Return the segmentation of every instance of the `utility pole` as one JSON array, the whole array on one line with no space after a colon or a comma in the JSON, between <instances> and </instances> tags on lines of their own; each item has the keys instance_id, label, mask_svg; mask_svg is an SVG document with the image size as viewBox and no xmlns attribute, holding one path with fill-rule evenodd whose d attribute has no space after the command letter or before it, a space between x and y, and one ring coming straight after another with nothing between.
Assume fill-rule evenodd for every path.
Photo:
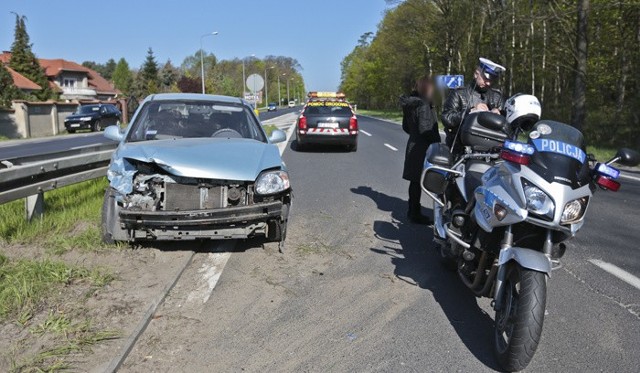
<instances>
[{"instance_id":1,"label":"utility pole","mask_svg":"<svg viewBox=\"0 0 640 373\"><path fill-rule=\"evenodd\" d=\"M278 74L278 82L277 80L278 88L278 106L280 106L282 105L281 96L280 79L280 74Z\"/></svg>"}]
</instances>

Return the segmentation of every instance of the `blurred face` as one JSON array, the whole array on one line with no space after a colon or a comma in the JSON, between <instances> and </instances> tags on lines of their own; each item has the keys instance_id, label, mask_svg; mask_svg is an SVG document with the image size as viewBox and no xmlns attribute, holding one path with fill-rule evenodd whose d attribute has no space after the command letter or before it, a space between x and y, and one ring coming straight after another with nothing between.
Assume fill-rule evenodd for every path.
<instances>
[{"instance_id":1,"label":"blurred face","mask_svg":"<svg viewBox=\"0 0 640 373\"><path fill-rule=\"evenodd\" d=\"M486 78L480 69L479 68L475 70L474 75L475 82L477 86L478 87L483 88L490 87L492 83L492 81L491 80Z\"/></svg>"},{"instance_id":2,"label":"blurred face","mask_svg":"<svg viewBox=\"0 0 640 373\"><path fill-rule=\"evenodd\" d=\"M434 88L434 87L431 81L427 80L426 80L422 82L422 86L420 88L420 93L423 97L424 99L431 100L433 96Z\"/></svg>"}]
</instances>

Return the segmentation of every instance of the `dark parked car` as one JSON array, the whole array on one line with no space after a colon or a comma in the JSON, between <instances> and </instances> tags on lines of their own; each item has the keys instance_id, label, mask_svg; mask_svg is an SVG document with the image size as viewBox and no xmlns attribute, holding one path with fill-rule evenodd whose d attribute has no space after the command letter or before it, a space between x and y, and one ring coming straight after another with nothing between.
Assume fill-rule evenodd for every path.
<instances>
[{"instance_id":1,"label":"dark parked car","mask_svg":"<svg viewBox=\"0 0 640 373\"><path fill-rule=\"evenodd\" d=\"M303 109L302 113L299 117L296 126L296 137L298 149L302 149L309 144L328 144L345 145L352 151L357 151L358 121L350 105L346 101L332 99L328 100L320 99L313 99L308 102Z\"/></svg>"},{"instance_id":2,"label":"dark parked car","mask_svg":"<svg viewBox=\"0 0 640 373\"><path fill-rule=\"evenodd\" d=\"M121 113L114 105L106 104L97 104L93 105L86 105L80 106L76 112L66 118L65 117L64 125L69 133L74 133L78 130L83 129L88 129L92 131L99 131L111 125L115 125L121 120Z\"/></svg>"},{"instance_id":3,"label":"dark parked car","mask_svg":"<svg viewBox=\"0 0 640 373\"><path fill-rule=\"evenodd\" d=\"M269 112L272 111L277 111L277 104L275 103L269 103L267 108Z\"/></svg>"}]
</instances>

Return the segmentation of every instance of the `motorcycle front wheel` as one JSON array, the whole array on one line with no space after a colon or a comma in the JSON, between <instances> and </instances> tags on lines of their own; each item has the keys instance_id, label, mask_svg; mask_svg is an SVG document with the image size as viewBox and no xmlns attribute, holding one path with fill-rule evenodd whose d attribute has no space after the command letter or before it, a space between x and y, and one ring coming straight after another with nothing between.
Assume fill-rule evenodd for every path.
<instances>
[{"instance_id":1,"label":"motorcycle front wheel","mask_svg":"<svg viewBox=\"0 0 640 373\"><path fill-rule=\"evenodd\" d=\"M508 371L519 371L527 367L533 357L539 343L542 331L546 304L546 274L524 268L517 263L513 262L508 264L505 279L501 304L495 316L495 340L494 347L497 359L502 368Z\"/></svg>"}]
</instances>

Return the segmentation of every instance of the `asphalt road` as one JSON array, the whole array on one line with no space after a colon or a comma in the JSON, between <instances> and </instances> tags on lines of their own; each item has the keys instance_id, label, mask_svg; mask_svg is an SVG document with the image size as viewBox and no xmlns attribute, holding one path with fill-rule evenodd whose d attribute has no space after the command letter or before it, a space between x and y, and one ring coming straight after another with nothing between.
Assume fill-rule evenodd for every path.
<instances>
[{"instance_id":1,"label":"asphalt road","mask_svg":"<svg viewBox=\"0 0 640 373\"><path fill-rule=\"evenodd\" d=\"M298 153L292 145L284 153L295 194L285 255L270 245L261 248L252 243L239 243L229 257L211 253L195 260L150 324L124 365L122 371L319 372L362 372L491 371L498 368L492 354L493 313L488 299L476 299L459 281L456 275L442 268L433 249L431 229L406 222L406 183L401 177L406 136L397 125L360 116L361 132L358 153L349 153L339 149L320 148ZM640 277L638 217L640 182L625 180L619 193L597 193L590 208L587 223L567 251L563 268L553 272L549 283L547 312L541 344L528 370L534 372L580 371L637 372L640 365L640 291L588 261L599 258ZM202 298L200 282L206 280Z\"/></svg>"},{"instance_id":2,"label":"asphalt road","mask_svg":"<svg viewBox=\"0 0 640 373\"><path fill-rule=\"evenodd\" d=\"M74 148L111 143L114 141L105 138L102 133L80 132L80 133L43 138L0 142L0 160L4 160L17 158L58 152ZM260 113L259 118L262 120L266 120L300 109L300 107L294 108L284 108L274 112L266 112Z\"/></svg>"}]
</instances>

